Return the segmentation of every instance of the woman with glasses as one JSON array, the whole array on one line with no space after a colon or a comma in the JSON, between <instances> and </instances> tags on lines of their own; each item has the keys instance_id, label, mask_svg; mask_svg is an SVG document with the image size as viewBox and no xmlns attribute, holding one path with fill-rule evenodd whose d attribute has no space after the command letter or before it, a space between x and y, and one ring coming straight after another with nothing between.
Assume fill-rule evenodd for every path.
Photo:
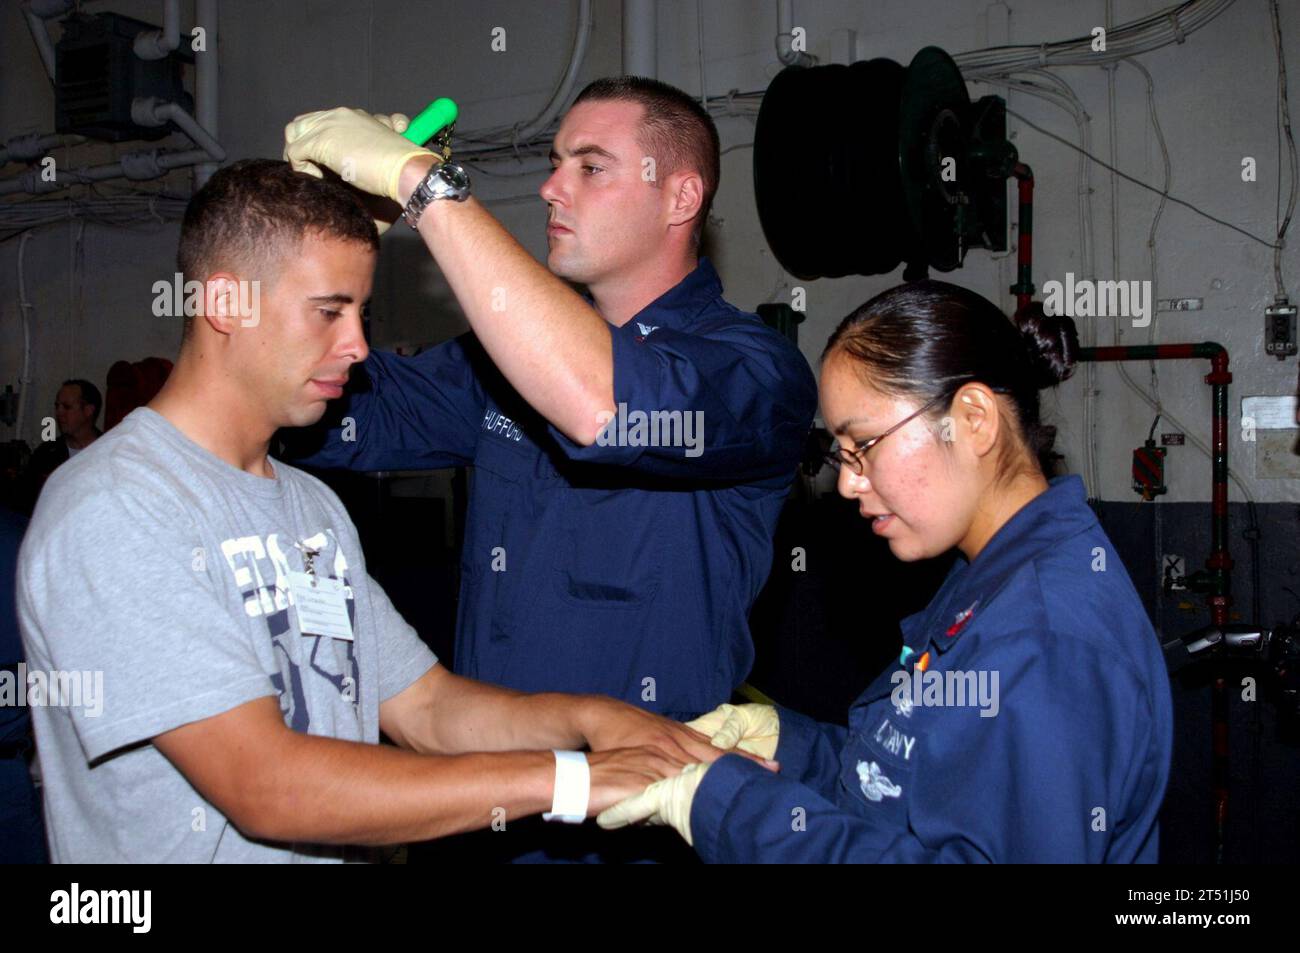
<instances>
[{"instance_id":1,"label":"woman with glasses","mask_svg":"<svg viewBox=\"0 0 1300 953\"><path fill-rule=\"evenodd\" d=\"M1048 478L1053 429L1040 422L1039 392L1070 376L1078 343L1073 321L1027 308L1018 327L985 298L950 284L926 280L894 288L865 303L840 323L823 353L820 386L822 417L838 442L829 459L839 468L838 487L902 561L921 560L957 549L961 557L927 609L903 621L901 654L853 704L847 729L766 705L725 706L692 723L724 748L737 747L780 762L779 774L732 755L658 783L600 816L607 828L643 820L674 825L707 862L1156 862L1158 814L1169 772L1173 728L1169 684L1156 636L1124 568L1086 501L1079 477ZM868 579L845 599L880 598Z\"/></svg>"}]
</instances>

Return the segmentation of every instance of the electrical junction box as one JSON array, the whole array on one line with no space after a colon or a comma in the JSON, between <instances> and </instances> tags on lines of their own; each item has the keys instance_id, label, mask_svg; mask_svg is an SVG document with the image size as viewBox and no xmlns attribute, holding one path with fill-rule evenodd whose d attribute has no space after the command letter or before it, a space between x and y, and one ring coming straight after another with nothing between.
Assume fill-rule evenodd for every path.
<instances>
[{"instance_id":1,"label":"electrical junction box","mask_svg":"<svg viewBox=\"0 0 1300 953\"><path fill-rule=\"evenodd\" d=\"M1297 354L1297 307L1289 303L1286 298L1279 298L1275 304L1266 308L1265 339L1265 350L1267 354L1276 356L1280 361Z\"/></svg>"},{"instance_id":2,"label":"electrical junction box","mask_svg":"<svg viewBox=\"0 0 1300 953\"><path fill-rule=\"evenodd\" d=\"M1164 464L1167 451L1164 447L1157 447L1153 438L1145 442L1144 446L1134 450L1132 466L1132 488L1146 500L1152 500L1156 496L1167 493Z\"/></svg>"}]
</instances>

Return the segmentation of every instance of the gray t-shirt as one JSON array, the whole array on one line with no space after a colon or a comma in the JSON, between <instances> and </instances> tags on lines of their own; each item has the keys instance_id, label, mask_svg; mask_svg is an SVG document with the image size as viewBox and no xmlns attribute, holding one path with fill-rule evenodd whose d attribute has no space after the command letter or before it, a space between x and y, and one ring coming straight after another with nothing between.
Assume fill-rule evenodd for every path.
<instances>
[{"instance_id":1,"label":"gray t-shirt","mask_svg":"<svg viewBox=\"0 0 1300 953\"><path fill-rule=\"evenodd\" d=\"M303 862L361 858L365 853L322 845L272 844L247 840L149 741L165 731L224 712L261 696L277 696L287 726L309 734L377 744L379 703L398 694L437 662L366 571L356 530L335 494L318 480L277 460L274 481L233 467L191 441L152 409L140 408L50 476L18 557L18 606L30 682L51 671L64 680L59 705L30 702L44 779L46 820L52 860L63 862ZM317 579L340 579L353 638L302 634L290 575L306 571L305 554Z\"/></svg>"}]
</instances>

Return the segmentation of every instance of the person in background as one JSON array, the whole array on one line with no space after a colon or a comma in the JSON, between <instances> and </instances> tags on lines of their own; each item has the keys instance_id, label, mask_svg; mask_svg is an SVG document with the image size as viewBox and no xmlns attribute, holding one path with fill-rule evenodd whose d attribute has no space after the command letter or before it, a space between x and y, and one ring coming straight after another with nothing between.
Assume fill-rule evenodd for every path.
<instances>
[{"instance_id":1,"label":"person in background","mask_svg":"<svg viewBox=\"0 0 1300 953\"><path fill-rule=\"evenodd\" d=\"M96 424L103 405L103 399L99 390L93 383L83 379L72 379L64 382L57 393L54 404L54 419L59 434L52 440L42 442L33 452L28 466L26 510L30 513L46 481L56 468L87 447L102 435Z\"/></svg>"}]
</instances>

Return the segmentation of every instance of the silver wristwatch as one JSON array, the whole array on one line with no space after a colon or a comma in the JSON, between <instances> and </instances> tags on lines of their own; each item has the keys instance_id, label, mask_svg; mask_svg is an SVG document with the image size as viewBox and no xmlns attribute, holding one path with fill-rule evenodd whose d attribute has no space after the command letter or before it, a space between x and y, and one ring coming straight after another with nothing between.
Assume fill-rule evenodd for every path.
<instances>
[{"instance_id":1,"label":"silver wristwatch","mask_svg":"<svg viewBox=\"0 0 1300 953\"><path fill-rule=\"evenodd\" d=\"M460 202L466 201L470 194L470 179L465 169L456 162L445 162L434 165L412 193L403 211L403 216L408 225L413 229L417 228L419 218L430 203L440 199L449 199Z\"/></svg>"}]
</instances>

